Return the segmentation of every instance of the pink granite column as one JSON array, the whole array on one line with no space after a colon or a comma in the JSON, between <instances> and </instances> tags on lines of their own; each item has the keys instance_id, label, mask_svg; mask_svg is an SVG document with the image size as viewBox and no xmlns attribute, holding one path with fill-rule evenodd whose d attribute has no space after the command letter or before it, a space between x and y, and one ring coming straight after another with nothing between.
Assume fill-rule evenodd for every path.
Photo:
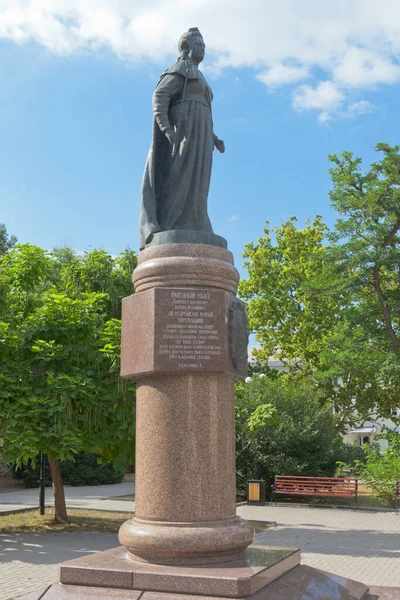
<instances>
[{"instance_id":1,"label":"pink granite column","mask_svg":"<svg viewBox=\"0 0 400 600\"><path fill-rule=\"evenodd\" d=\"M188 244L169 244L148 249L141 253L138 267L134 272L135 295L124 300L123 310L122 358L121 375L137 380L136 451L136 516L120 528L120 541L137 561L166 564L197 564L227 562L241 557L253 538L253 530L236 517L235 447L233 384L235 377L244 377L246 366L233 366L230 351L229 313L239 281L231 253L219 247Z\"/></svg>"}]
</instances>

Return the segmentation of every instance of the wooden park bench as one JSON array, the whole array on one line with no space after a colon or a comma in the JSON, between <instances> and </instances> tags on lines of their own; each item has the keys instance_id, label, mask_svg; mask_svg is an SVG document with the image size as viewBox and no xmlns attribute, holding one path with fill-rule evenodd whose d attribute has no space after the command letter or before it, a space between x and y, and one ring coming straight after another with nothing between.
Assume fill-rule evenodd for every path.
<instances>
[{"instance_id":1,"label":"wooden park bench","mask_svg":"<svg viewBox=\"0 0 400 600\"><path fill-rule=\"evenodd\" d=\"M302 496L310 496L314 505L316 497L327 497L331 498L340 497L349 497L354 498L355 505L358 509L358 479L346 478L311 477L301 476L275 476L275 482L272 488L271 503L274 496L276 504L276 494Z\"/></svg>"},{"instance_id":2,"label":"wooden park bench","mask_svg":"<svg viewBox=\"0 0 400 600\"><path fill-rule=\"evenodd\" d=\"M400 495L400 479L396 481L396 490L395 495L396 507L396 511L398 511L399 507Z\"/></svg>"}]
</instances>

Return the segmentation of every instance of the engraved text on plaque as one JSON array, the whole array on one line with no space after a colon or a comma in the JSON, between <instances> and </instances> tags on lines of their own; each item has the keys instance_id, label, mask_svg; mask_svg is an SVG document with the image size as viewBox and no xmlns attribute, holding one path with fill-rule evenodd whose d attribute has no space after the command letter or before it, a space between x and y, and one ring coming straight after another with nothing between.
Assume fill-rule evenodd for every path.
<instances>
[{"instance_id":1,"label":"engraved text on plaque","mask_svg":"<svg viewBox=\"0 0 400 600\"><path fill-rule=\"evenodd\" d=\"M155 362L169 371L194 371L198 370L219 371L225 359L225 330L226 326L225 293L218 290L202 289L158 288L156 294L157 328L155 332Z\"/></svg>"}]
</instances>

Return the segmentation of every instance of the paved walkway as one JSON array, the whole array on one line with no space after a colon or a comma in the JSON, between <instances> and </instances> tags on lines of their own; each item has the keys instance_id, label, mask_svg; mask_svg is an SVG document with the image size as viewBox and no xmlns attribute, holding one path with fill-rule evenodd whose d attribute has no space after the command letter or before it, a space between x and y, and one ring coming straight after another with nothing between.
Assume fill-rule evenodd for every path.
<instances>
[{"instance_id":1,"label":"paved walkway","mask_svg":"<svg viewBox=\"0 0 400 600\"><path fill-rule=\"evenodd\" d=\"M82 508L117 511L132 511L135 503L131 500L112 500L113 497L120 496L125 496L134 493L135 489L133 482L123 482L123 483L107 485L74 487L70 486L64 486L67 508ZM7 512L11 511L37 507L39 506L39 490L37 489L27 489L8 492L0 492L0 519L2 512ZM54 506L54 500L53 489L50 487L45 489L45 502L46 506Z\"/></svg>"},{"instance_id":2,"label":"paved walkway","mask_svg":"<svg viewBox=\"0 0 400 600\"><path fill-rule=\"evenodd\" d=\"M268 530L256 536L256 543L274 546L300 547L302 552L302 563L365 583L366 585L400 587L400 516L393 512L376 512L363 510L297 507L269 507L243 506L238 508L238 514L247 519L273 521L277 523L277 527Z\"/></svg>"},{"instance_id":3,"label":"paved walkway","mask_svg":"<svg viewBox=\"0 0 400 600\"><path fill-rule=\"evenodd\" d=\"M0 600L11 600L32 591L39 590L45 586L58 581L58 564L63 561L114 547L119 545L117 534L109 533L39 533L21 534L0 534Z\"/></svg>"},{"instance_id":4,"label":"paved walkway","mask_svg":"<svg viewBox=\"0 0 400 600\"><path fill-rule=\"evenodd\" d=\"M21 595L58 581L58 564L66 560L119 545L117 534L103 533L64 533L59 534L53 533L33 534L0 534L0 600L11 600ZM66 503L68 508L83 508L127 512L134 512L134 500L112 500L117 496L133 495L135 489L133 481L124 483L98 486L85 486L79 487L65 486ZM38 507L39 503L39 489L26 489L0 493L0 523L1 513ZM53 489L46 487L45 500L46 506L54 506Z\"/></svg>"}]
</instances>

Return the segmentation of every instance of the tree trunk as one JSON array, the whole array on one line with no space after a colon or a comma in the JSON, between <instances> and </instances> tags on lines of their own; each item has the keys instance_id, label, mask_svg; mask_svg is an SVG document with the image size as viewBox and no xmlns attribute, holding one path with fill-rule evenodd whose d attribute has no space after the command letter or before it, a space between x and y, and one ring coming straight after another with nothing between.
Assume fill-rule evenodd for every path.
<instances>
[{"instance_id":1,"label":"tree trunk","mask_svg":"<svg viewBox=\"0 0 400 600\"><path fill-rule=\"evenodd\" d=\"M392 324L391 311L389 303L386 300L381 288L380 275L380 265L375 263L374 270L374 285L376 293L383 310L384 318L385 325L391 342L392 347L394 351L399 351L399 342Z\"/></svg>"},{"instance_id":2,"label":"tree trunk","mask_svg":"<svg viewBox=\"0 0 400 600\"><path fill-rule=\"evenodd\" d=\"M48 457L51 474L53 490L54 492L55 516L55 522L67 522L68 518L65 499L64 487L63 485L60 467L60 461L51 459L49 455Z\"/></svg>"}]
</instances>

